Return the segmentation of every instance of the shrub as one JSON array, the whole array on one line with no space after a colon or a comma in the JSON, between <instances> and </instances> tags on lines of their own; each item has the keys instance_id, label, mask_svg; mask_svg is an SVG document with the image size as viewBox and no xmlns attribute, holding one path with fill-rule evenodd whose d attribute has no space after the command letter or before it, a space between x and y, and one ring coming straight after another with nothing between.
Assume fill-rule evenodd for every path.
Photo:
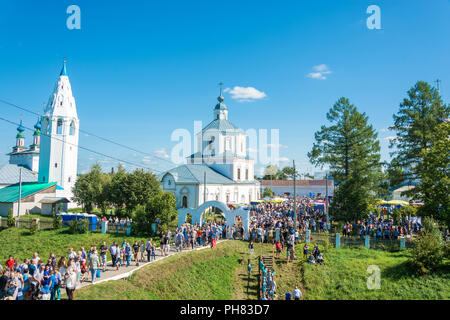
<instances>
[{"instance_id":1,"label":"shrub","mask_svg":"<svg viewBox=\"0 0 450 320\"><path fill-rule=\"evenodd\" d=\"M323 241L323 251L325 252L329 251L332 247L331 243L330 243L328 235L326 235Z\"/></svg>"},{"instance_id":2,"label":"shrub","mask_svg":"<svg viewBox=\"0 0 450 320\"><path fill-rule=\"evenodd\" d=\"M450 259L450 241L447 241L445 244L444 251L444 255L446 259Z\"/></svg>"},{"instance_id":3,"label":"shrub","mask_svg":"<svg viewBox=\"0 0 450 320\"><path fill-rule=\"evenodd\" d=\"M89 230L89 221L86 219L79 219L81 220L74 219L76 220L69 221L68 226L69 224L69 228L68 232L72 234L83 234L88 232Z\"/></svg>"},{"instance_id":4,"label":"shrub","mask_svg":"<svg viewBox=\"0 0 450 320\"><path fill-rule=\"evenodd\" d=\"M54 214L53 217L53 227L54 229L58 229L62 227L62 219L60 215L58 215Z\"/></svg>"},{"instance_id":5,"label":"shrub","mask_svg":"<svg viewBox=\"0 0 450 320\"><path fill-rule=\"evenodd\" d=\"M29 229L30 236L31 235L33 235L37 233L38 229L36 220L33 219L30 224Z\"/></svg>"},{"instance_id":6,"label":"shrub","mask_svg":"<svg viewBox=\"0 0 450 320\"><path fill-rule=\"evenodd\" d=\"M78 222L76 219L68 222L68 228L69 226L68 232L71 234L77 234L78 232Z\"/></svg>"},{"instance_id":7,"label":"shrub","mask_svg":"<svg viewBox=\"0 0 450 320\"><path fill-rule=\"evenodd\" d=\"M9 210L7 218L7 227L9 228L14 227L16 222L12 212L12 209L9 209Z\"/></svg>"},{"instance_id":8,"label":"shrub","mask_svg":"<svg viewBox=\"0 0 450 320\"><path fill-rule=\"evenodd\" d=\"M89 220L87 219L81 219L83 220L79 220L79 233L81 233L83 234L88 232L89 230Z\"/></svg>"},{"instance_id":9,"label":"shrub","mask_svg":"<svg viewBox=\"0 0 450 320\"><path fill-rule=\"evenodd\" d=\"M412 253L412 262L418 273L423 274L429 273L436 269L442 262L445 254L444 249L445 245L442 238L442 235L437 225L431 217L425 217L423 223L423 232L415 242L415 245Z\"/></svg>"}]
</instances>

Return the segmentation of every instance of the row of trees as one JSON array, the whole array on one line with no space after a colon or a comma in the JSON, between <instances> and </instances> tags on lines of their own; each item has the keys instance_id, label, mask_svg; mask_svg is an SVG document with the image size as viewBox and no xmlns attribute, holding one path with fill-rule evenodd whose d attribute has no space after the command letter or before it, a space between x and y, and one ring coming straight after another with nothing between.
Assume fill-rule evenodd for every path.
<instances>
[{"instance_id":1,"label":"row of trees","mask_svg":"<svg viewBox=\"0 0 450 320\"><path fill-rule=\"evenodd\" d=\"M358 111L356 107L346 98L340 98L326 115L331 124L327 126L323 125L315 134L315 141L312 149L308 154L310 161L317 166L328 165L334 179L337 183L332 208L336 218L346 220L363 218L374 203L376 197L389 191L389 189L405 181L416 182L417 186L405 194L424 202L424 206L419 209L419 214L432 217L449 225L449 198L450 190L449 171L450 129L448 121L449 115L449 106L443 103L438 91L425 82L419 81L408 91L407 96L400 105L398 113L393 116L394 124L390 129L396 132L396 138L391 141L393 159L389 164L380 162L380 147L377 132L369 123L367 115Z\"/></svg>"},{"instance_id":2,"label":"row of trees","mask_svg":"<svg viewBox=\"0 0 450 320\"><path fill-rule=\"evenodd\" d=\"M116 216L127 216L133 218L133 229L138 234L148 234L151 229L150 225L159 219L160 225L163 229L176 218L176 201L175 196L171 193L166 193L161 190L159 181L153 173L137 169L132 172L127 172L120 163L116 172L104 173L97 162L88 173L79 176L74 188L74 200L83 207L84 211L91 213L95 207L99 209L105 215L109 208L114 208Z\"/></svg>"},{"instance_id":3,"label":"row of trees","mask_svg":"<svg viewBox=\"0 0 450 320\"><path fill-rule=\"evenodd\" d=\"M271 165L267 166L264 170L264 176L261 178L264 180L288 180L293 179L294 172L294 168L291 166L286 166L281 169L276 165ZM312 175L308 173L300 174L297 171L297 177L301 176L307 177L312 179L313 177Z\"/></svg>"}]
</instances>

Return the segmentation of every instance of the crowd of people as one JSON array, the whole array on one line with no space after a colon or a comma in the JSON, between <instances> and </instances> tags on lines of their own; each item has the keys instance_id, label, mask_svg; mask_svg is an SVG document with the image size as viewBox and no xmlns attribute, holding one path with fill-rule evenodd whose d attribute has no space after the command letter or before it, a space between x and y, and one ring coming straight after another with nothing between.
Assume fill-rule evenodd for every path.
<instances>
[{"instance_id":1,"label":"crowd of people","mask_svg":"<svg viewBox=\"0 0 450 320\"><path fill-rule=\"evenodd\" d=\"M147 261L156 260L156 247L150 238L147 242L141 241L128 242L124 239L120 246L115 242L108 247L105 241L98 249L95 245L87 251L82 247L77 251L70 247L67 255L62 256L58 259L55 254L51 253L46 261L40 258L36 251L31 258L26 258L21 262L10 255L4 265L0 265L0 299L15 300L61 300L61 289L65 289L68 299L73 300L75 290L79 288L83 282L95 283L96 279L101 278L101 273L107 271L107 254L110 253L113 271L123 266L129 267L132 260L137 265L144 260L147 252Z\"/></svg>"},{"instance_id":2,"label":"crowd of people","mask_svg":"<svg viewBox=\"0 0 450 320\"><path fill-rule=\"evenodd\" d=\"M351 223L347 221L342 227L342 233L344 237L350 237L355 229L359 237L363 238L368 235L375 239L398 239L401 237L408 237L412 238L414 234L420 233L422 229L419 219L411 219L406 217L397 223L394 223L394 219L383 215L376 215L372 213L365 219Z\"/></svg>"},{"instance_id":3,"label":"crowd of people","mask_svg":"<svg viewBox=\"0 0 450 320\"><path fill-rule=\"evenodd\" d=\"M260 283L261 290L260 294L261 298L261 300L273 300L275 296L277 286L276 283L274 276L275 276L275 270L266 267L263 261L260 261L259 265L260 271L260 277L261 285Z\"/></svg>"},{"instance_id":4,"label":"crowd of people","mask_svg":"<svg viewBox=\"0 0 450 320\"><path fill-rule=\"evenodd\" d=\"M123 241L121 245L115 242L109 246L104 242L98 249L94 246L87 253L83 247L77 252L70 248L68 254L57 259L55 254L51 253L46 263L36 253L30 258L19 262L11 256L0 269L0 299L21 300L26 299L61 300L61 289L65 289L69 299L73 299L75 291L83 281L95 282L106 269L108 252L110 254L113 270L130 266L132 262L137 266L140 262L156 260L157 248L151 237L146 243L144 240L131 242ZM316 209L310 205L314 199L307 197L297 197L297 220L294 215L293 198L279 203L268 202L256 204L249 207L249 252L253 256L254 242L272 243L276 252L276 259L280 258L281 253L285 248L287 261L299 259L295 254L295 246L305 231L324 232L329 229L329 218L324 211ZM244 239L245 229L239 221L231 226L224 221L218 222L213 221L193 225L186 223L173 232L169 231L162 234L159 241L160 255L165 256L169 255L171 243L177 252L207 246L215 249L218 239ZM366 235L379 239L397 239L404 236L410 236L421 231L420 222L416 219L403 219L396 224L390 216L370 214L367 218L359 221L345 223L342 227L342 233L345 238L356 234L362 238ZM263 299L272 300L277 289L274 278L274 270L267 270L262 261L260 267L262 280L261 287ZM324 264L325 260L317 245L311 251L306 243L303 249L303 257L308 264ZM118 228L124 228L130 219L109 218L108 222ZM301 296L295 288L293 297ZM297 229L293 226L297 222Z\"/></svg>"}]
</instances>

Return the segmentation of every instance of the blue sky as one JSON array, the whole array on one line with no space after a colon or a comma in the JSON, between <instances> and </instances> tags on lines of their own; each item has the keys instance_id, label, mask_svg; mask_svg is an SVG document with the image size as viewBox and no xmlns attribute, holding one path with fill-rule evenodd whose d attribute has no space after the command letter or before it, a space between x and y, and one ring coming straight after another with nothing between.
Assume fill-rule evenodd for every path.
<instances>
[{"instance_id":1,"label":"blue sky","mask_svg":"<svg viewBox=\"0 0 450 320\"><path fill-rule=\"evenodd\" d=\"M265 94L265 98L246 101L235 99L229 90L224 95L229 111L229 120L243 129L280 129L280 156L285 160L295 159L300 170L317 171L308 162L306 155L312 146L314 133L326 122L326 113L339 97L344 96L369 116L369 120L380 133L383 160L389 160L388 138L394 134L385 130L392 122L392 117L409 88L419 80L432 82L438 78L442 81L441 93L445 103L450 101L450 2L446 0L421 1L417 0L379 1L349 0L329 1L125 1L71 1L1 1L0 6L0 98L38 112L48 99L61 68L63 57L67 57L69 75L77 105L81 128L148 153L169 154L176 143L170 140L171 134L177 127L193 131L193 120L201 120L205 126L211 120L220 81L224 82L224 88L251 87ZM160 170L170 167L168 162L124 149L80 133L80 145L113 156ZM15 141L15 127L0 120L0 165L8 161L6 155ZM105 168L118 163L82 150L79 154L79 171L83 173L94 161L100 161ZM22 113L25 124L31 127L37 118L0 103L0 115L16 122ZM66 26L67 6L77 4L81 10L81 30L69 30ZM381 30L369 30L366 25L367 7L374 4L381 8ZM26 145L31 143L32 133L26 132ZM321 71L323 79L307 77Z\"/></svg>"}]
</instances>

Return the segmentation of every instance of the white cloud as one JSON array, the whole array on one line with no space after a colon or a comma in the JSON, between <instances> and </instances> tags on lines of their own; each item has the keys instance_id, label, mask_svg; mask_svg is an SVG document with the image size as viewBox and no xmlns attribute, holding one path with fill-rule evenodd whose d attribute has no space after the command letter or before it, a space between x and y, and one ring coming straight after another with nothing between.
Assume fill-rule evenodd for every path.
<instances>
[{"instance_id":1,"label":"white cloud","mask_svg":"<svg viewBox=\"0 0 450 320\"><path fill-rule=\"evenodd\" d=\"M236 86L232 88L234 89L228 88L224 89L224 92L229 92L231 95L232 99L238 100L238 102L250 102L262 99L268 96L264 93L265 92L260 91L253 87L244 87Z\"/></svg>"},{"instance_id":2,"label":"white cloud","mask_svg":"<svg viewBox=\"0 0 450 320\"><path fill-rule=\"evenodd\" d=\"M316 72L311 72L306 76L313 79L324 80L328 78L325 75L333 73L331 71L326 64L321 64L319 65L313 66L313 70Z\"/></svg>"},{"instance_id":3,"label":"white cloud","mask_svg":"<svg viewBox=\"0 0 450 320\"><path fill-rule=\"evenodd\" d=\"M379 138L380 141L387 141L389 142L396 139L396 136L387 136L389 137Z\"/></svg>"},{"instance_id":4,"label":"white cloud","mask_svg":"<svg viewBox=\"0 0 450 320\"><path fill-rule=\"evenodd\" d=\"M276 145L278 144L267 144L268 147L273 148L287 149L289 147L281 144Z\"/></svg>"},{"instance_id":5,"label":"white cloud","mask_svg":"<svg viewBox=\"0 0 450 320\"><path fill-rule=\"evenodd\" d=\"M289 158L285 157L280 157L278 158L279 162L289 162Z\"/></svg>"},{"instance_id":6,"label":"white cloud","mask_svg":"<svg viewBox=\"0 0 450 320\"><path fill-rule=\"evenodd\" d=\"M159 157L166 158L166 159L170 157L169 156L166 150L164 149L166 148L161 148L163 149L159 149L155 151L154 150L155 155Z\"/></svg>"},{"instance_id":7,"label":"white cloud","mask_svg":"<svg viewBox=\"0 0 450 320\"><path fill-rule=\"evenodd\" d=\"M385 133L389 131L389 128L382 128L378 130L380 131L378 132Z\"/></svg>"}]
</instances>

